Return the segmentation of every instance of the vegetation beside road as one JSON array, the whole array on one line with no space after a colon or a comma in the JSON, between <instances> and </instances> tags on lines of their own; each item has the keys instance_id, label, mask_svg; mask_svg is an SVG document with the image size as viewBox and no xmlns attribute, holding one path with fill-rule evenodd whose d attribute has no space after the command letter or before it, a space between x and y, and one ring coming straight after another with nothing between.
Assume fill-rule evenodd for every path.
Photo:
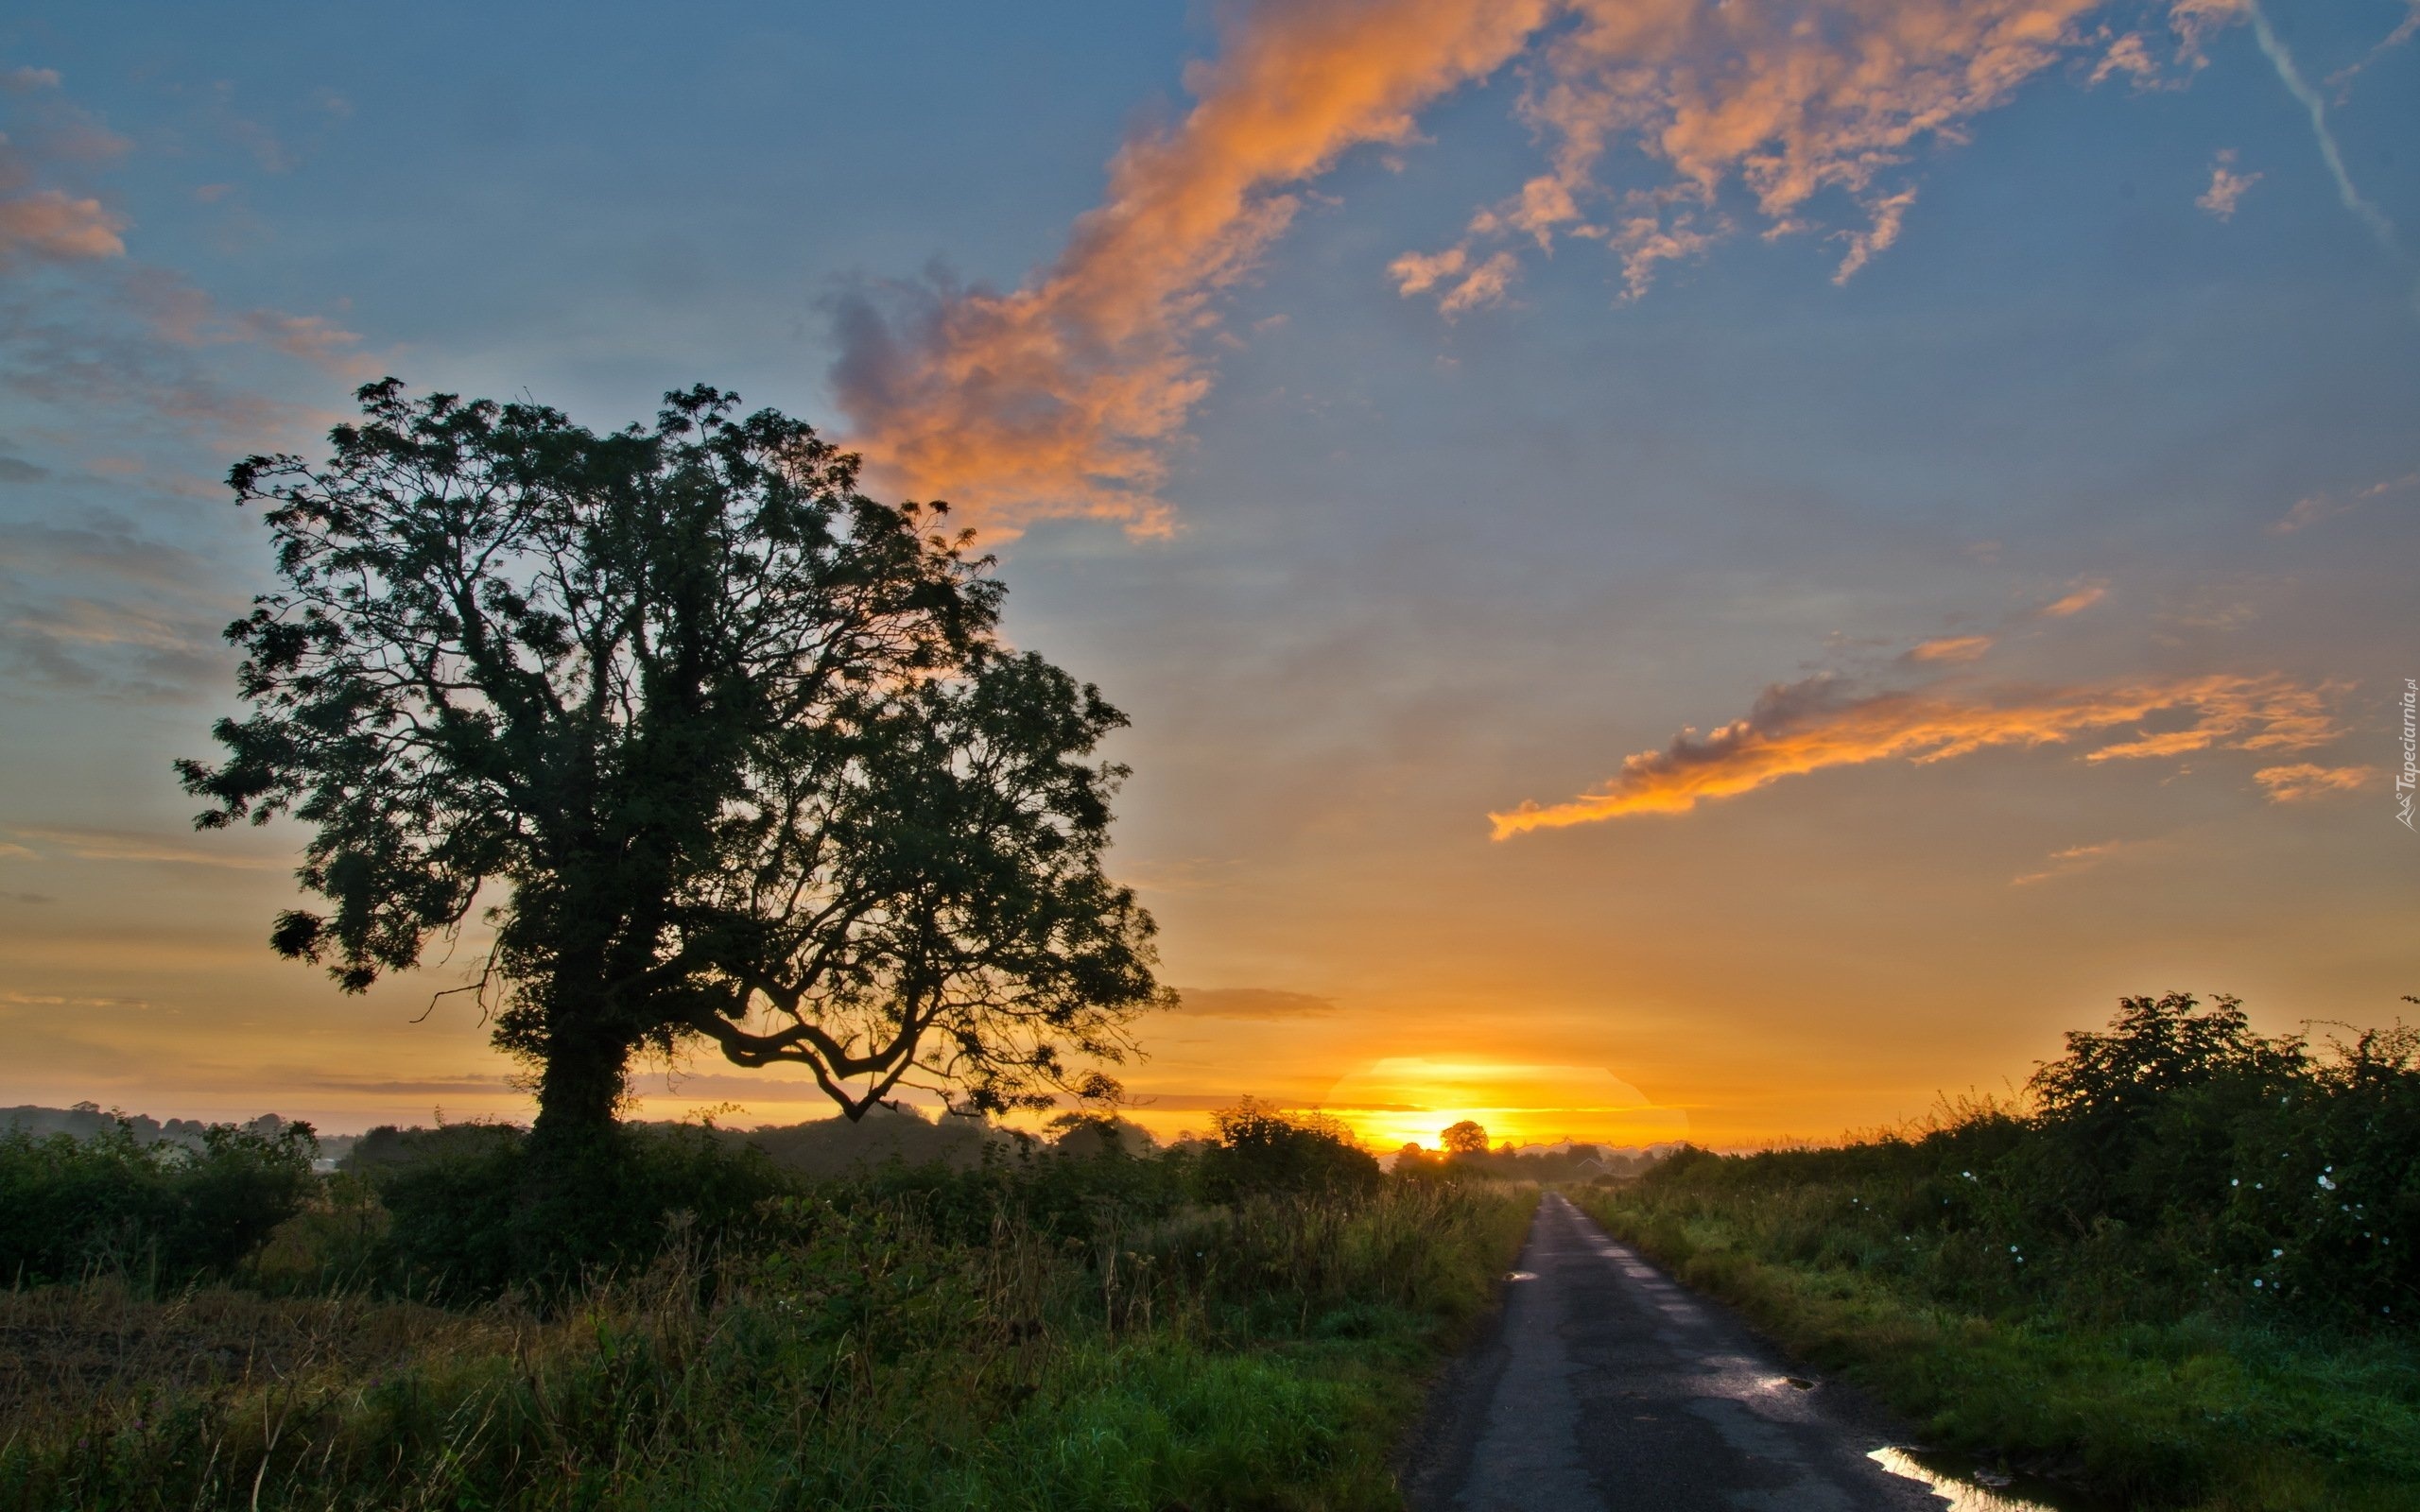
<instances>
[{"instance_id":1,"label":"vegetation beside road","mask_svg":"<svg viewBox=\"0 0 2420 1512\"><path fill-rule=\"evenodd\" d=\"M2257 1036L2235 1002L2129 999L2107 1032L2069 1035L2067 1054L2033 1077L2027 1108L1973 1105L1918 1131L1834 1147L1729 1157L1685 1151L1626 1189L1578 1194L1587 1211L1689 1282L1734 1303L1798 1356L1843 1372L1917 1419L1936 1443L2046 1470L2130 1505L2191 1506L2218 1511L2412 1508L2420 1498L2420 1359L2411 1327L2420 1301L2420 1038L2398 1028L2317 1053L2303 1039Z\"/></svg>"},{"instance_id":2,"label":"vegetation beside road","mask_svg":"<svg viewBox=\"0 0 2420 1512\"><path fill-rule=\"evenodd\" d=\"M1396 1504L1388 1453L1418 1404L1420 1377L1490 1299L1524 1234L1534 1193L1427 1170L1390 1177L1327 1129L1246 1106L1206 1145L1136 1159L1113 1139L963 1171L897 1165L856 1181L805 1181L703 1134L633 1133L626 1245L614 1266L578 1278L513 1276L510 1232L524 1143L511 1130L461 1137L367 1175L329 1177L257 1251L190 1287L162 1285L160 1268L95 1267L86 1280L0 1294L0 1507L1057 1508L1385 1507ZM69 1151L24 1141L10 1154L21 1165Z\"/></svg>"}]
</instances>

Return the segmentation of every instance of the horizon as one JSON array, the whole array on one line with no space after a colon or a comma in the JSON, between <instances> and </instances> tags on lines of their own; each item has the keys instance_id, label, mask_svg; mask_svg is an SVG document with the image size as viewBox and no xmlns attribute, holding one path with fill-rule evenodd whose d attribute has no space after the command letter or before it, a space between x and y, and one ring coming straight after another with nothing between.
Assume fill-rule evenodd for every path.
<instances>
[{"instance_id":1,"label":"horizon","mask_svg":"<svg viewBox=\"0 0 2420 1512\"><path fill-rule=\"evenodd\" d=\"M2251 0L1930 0L1907 8L1388 0L1005 12L955 1L827 16L717 3L672 37L612 4L569 33L533 17L92 10L39 0L0 28L0 1105L119 1104L155 1117L295 1116L333 1129L449 1115L528 1118L529 1100L458 986L480 929L357 999L266 945L301 845L298 826L197 834L169 768L237 705L222 625L271 581L267 535L219 481L251 451L321 453L356 384L394 371L419 391L534 398L601 432L697 381L731 387L863 451L876 497L948 498L1001 562L1009 639L1064 666L1131 715L1109 870L1150 907L1177 1010L1140 1019L1128 1112L1164 1141L1243 1095L1338 1113L1374 1149L1474 1116L1496 1137L1745 1149L1907 1125L1947 1098L2005 1095L2131 994L2238 995L2263 1033L2395 1022L2414 971L2412 527L2420 506L2420 0L2264 10ZM830 1111L812 1082L694 1056L632 1078L637 1118L723 1107L775 1126Z\"/></svg>"}]
</instances>

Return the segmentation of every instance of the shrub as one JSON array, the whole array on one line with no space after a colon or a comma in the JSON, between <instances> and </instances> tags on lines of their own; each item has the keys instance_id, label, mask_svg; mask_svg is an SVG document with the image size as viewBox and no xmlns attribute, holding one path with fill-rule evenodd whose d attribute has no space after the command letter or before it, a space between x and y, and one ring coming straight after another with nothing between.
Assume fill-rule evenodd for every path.
<instances>
[{"instance_id":1,"label":"shrub","mask_svg":"<svg viewBox=\"0 0 2420 1512\"><path fill-rule=\"evenodd\" d=\"M1198 1177L1202 1196L1211 1201L1229 1201L1253 1194L1373 1191L1383 1177L1375 1159L1358 1147L1338 1121L1316 1114L1288 1114L1249 1098L1214 1116L1218 1142L1201 1155Z\"/></svg>"},{"instance_id":2,"label":"shrub","mask_svg":"<svg viewBox=\"0 0 2420 1512\"><path fill-rule=\"evenodd\" d=\"M2420 1033L2395 1027L2315 1055L2300 1037L2259 1037L2232 998L2204 1008L2190 995L2127 998L2108 1030L2068 1035L2068 1053L2035 1074L2030 1113L1990 1104L1962 1107L1929 1129L1836 1147L1728 1157L1685 1149L1645 1177L1643 1193L1677 1205L1749 1198L1777 1251L1804 1261L1878 1266L1902 1275L1936 1299L2005 1316L2056 1316L2104 1324L2166 1322L2208 1310L2335 1328L2374 1329L2420 1318Z\"/></svg>"},{"instance_id":3,"label":"shrub","mask_svg":"<svg viewBox=\"0 0 2420 1512\"><path fill-rule=\"evenodd\" d=\"M661 1248L669 1224L714 1244L742 1233L765 1201L804 1190L800 1180L777 1169L761 1152L726 1139L711 1128L678 1125L623 1128L593 1157L610 1169L585 1173L569 1193L560 1194L539 1184L548 1177L530 1157L524 1132L510 1125L457 1125L377 1142L365 1171L390 1217L381 1249L381 1267L390 1283L411 1294L454 1301L492 1297L516 1285L547 1294L578 1282L591 1273L643 1262Z\"/></svg>"},{"instance_id":4,"label":"shrub","mask_svg":"<svg viewBox=\"0 0 2420 1512\"><path fill-rule=\"evenodd\" d=\"M16 1130L0 1136L0 1273L19 1284L70 1280L103 1271L148 1275L172 1282L228 1273L243 1263L277 1227L298 1212L315 1187L310 1166L318 1145L309 1125L290 1123L272 1134L224 1125L205 1129L199 1152L173 1143L139 1143L130 1125L124 1124L89 1140L61 1133L37 1139Z\"/></svg>"}]
</instances>

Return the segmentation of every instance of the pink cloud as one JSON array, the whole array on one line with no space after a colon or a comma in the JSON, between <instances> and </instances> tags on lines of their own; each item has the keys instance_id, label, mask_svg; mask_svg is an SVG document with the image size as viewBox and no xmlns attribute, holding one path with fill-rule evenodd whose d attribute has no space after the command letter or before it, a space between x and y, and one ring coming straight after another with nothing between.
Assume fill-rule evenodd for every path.
<instances>
[{"instance_id":1,"label":"pink cloud","mask_svg":"<svg viewBox=\"0 0 2420 1512\"><path fill-rule=\"evenodd\" d=\"M121 234L128 221L92 198L77 198L56 189L41 189L0 200L0 266L23 255L62 262L124 256L125 247Z\"/></svg>"}]
</instances>

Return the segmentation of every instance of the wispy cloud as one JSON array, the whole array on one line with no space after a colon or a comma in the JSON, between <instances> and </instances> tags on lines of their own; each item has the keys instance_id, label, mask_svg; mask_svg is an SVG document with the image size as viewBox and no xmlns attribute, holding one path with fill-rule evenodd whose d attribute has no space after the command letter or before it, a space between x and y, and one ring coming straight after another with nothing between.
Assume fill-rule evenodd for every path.
<instances>
[{"instance_id":1,"label":"wispy cloud","mask_svg":"<svg viewBox=\"0 0 2420 1512\"><path fill-rule=\"evenodd\" d=\"M2341 497L2327 493L2311 494L2298 500L2285 514L2268 527L2272 534L2290 534L2356 509L2368 501L2420 487L2420 469L2400 476L2378 481Z\"/></svg>"},{"instance_id":2,"label":"wispy cloud","mask_svg":"<svg viewBox=\"0 0 2420 1512\"><path fill-rule=\"evenodd\" d=\"M2381 776L2377 768L2366 765L2329 767L2309 762L2261 768L2253 774L2272 802L2295 803L2359 791Z\"/></svg>"},{"instance_id":3,"label":"wispy cloud","mask_svg":"<svg viewBox=\"0 0 2420 1512\"><path fill-rule=\"evenodd\" d=\"M2420 33L2420 0L2406 0L2407 12L2401 22L2354 63L2330 76L2325 83L2340 105L2348 97L2352 81L2388 52L2404 44Z\"/></svg>"},{"instance_id":4,"label":"wispy cloud","mask_svg":"<svg viewBox=\"0 0 2420 1512\"><path fill-rule=\"evenodd\" d=\"M2161 77L2161 66L2153 58L2144 38L2139 32L2128 32L2115 38L2109 44L2089 77L2088 82L2096 86L2120 74L2131 78L2139 86L2151 85Z\"/></svg>"},{"instance_id":5,"label":"wispy cloud","mask_svg":"<svg viewBox=\"0 0 2420 1512\"><path fill-rule=\"evenodd\" d=\"M2080 581L2066 594L2041 607L2035 613L2036 618L2052 619L2068 617L2096 606L2107 597L2108 590L2105 582L2098 579Z\"/></svg>"},{"instance_id":6,"label":"wispy cloud","mask_svg":"<svg viewBox=\"0 0 2420 1512\"><path fill-rule=\"evenodd\" d=\"M302 417L301 411L230 382L197 356L203 348L250 347L277 352L350 384L375 374L357 336L322 316L294 316L269 308L228 311L182 276L130 257L127 236L134 222L80 181L131 151L131 145L65 97L56 71L19 69L0 79L10 108L9 132L0 136L0 382L25 400L87 414L101 406L121 406L183 428L254 444Z\"/></svg>"},{"instance_id":7,"label":"wispy cloud","mask_svg":"<svg viewBox=\"0 0 2420 1512\"><path fill-rule=\"evenodd\" d=\"M120 997L59 994L32 994L15 991L0 991L0 1005L18 1006L72 1006L131 1009L141 1010L151 1006L147 1000Z\"/></svg>"},{"instance_id":8,"label":"wispy cloud","mask_svg":"<svg viewBox=\"0 0 2420 1512\"><path fill-rule=\"evenodd\" d=\"M95 163L117 156L128 145L60 97L60 76L54 70L18 67L0 75L0 94L21 102L12 111L14 134L0 134L0 271L27 261L66 263L124 256L126 219L94 197L73 194L54 186L34 186L48 166L60 163Z\"/></svg>"},{"instance_id":9,"label":"wispy cloud","mask_svg":"<svg viewBox=\"0 0 2420 1512\"><path fill-rule=\"evenodd\" d=\"M198 846L133 832L86 828L16 825L9 832L21 837L60 850L70 858L88 861L161 863L244 870L287 870L295 864L292 857L247 853L228 848Z\"/></svg>"},{"instance_id":10,"label":"wispy cloud","mask_svg":"<svg viewBox=\"0 0 2420 1512\"><path fill-rule=\"evenodd\" d=\"M1291 1020L1333 1012L1338 1005L1334 999L1296 991L1253 988L1180 988L1177 1011L1186 1014L1247 1020Z\"/></svg>"},{"instance_id":11,"label":"wispy cloud","mask_svg":"<svg viewBox=\"0 0 2420 1512\"><path fill-rule=\"evenodd\" d=\"M1292 0L1232 8L1218 57L1188 71L1192 108L1175 126L1136 135L1112 160L1105 200L1077 221L1061 254L1010 292L937 279L864 290L837 303L836 394L881 489L953 500L995 534L1045 518L1091 516L1154 532L1171 523L1160 492L1186 420L1209 387L1219 298L1250 275L1299 209L1303 189L1354 147L1411 142L1420 112L1441 95L1524 58L1528 81L1517 109L1546 147L1547 169L1473 217L1454 246L1401 254L1387 270L1399 292L1433 299L1449 318L1507 299L1525 255L1573 239L1599 242L1616 256L1629 298L1644 294L1661 266L1698 256L1739 228L1728 202L1743 195L1768 235L1825 234L1843 244L1836 277L1845 281L1895 242L1916 199L1913 163L2064 59L2101 47L2106 67L2156 68L2138 37L2128 49L2080 23L2100 0L1815 0L1792 6L1671 0ZM1660 166L1662 182L1616 191L1599 181L1616 147L1628 146ZM1856 205L1854 224L1826 228L1818 213L1828 194Z\"/></svg>"},{"instance_id":12,"label":"wispy cloud","mask_svg":"<svg viewBox=\"0 0 2420 1512\"><path fill-rule=\"evenodd\" d=\"M2231 220L2243 195L2264 176L2260 173L2242 174L2233 169L2238 155L2234 149L2222 149L2217 153L2211 165L2210 180L2204 191L2195 201L2196 205L2221 221Z\"/></svg>"},{"instance_id":13,"label":"wispy cloud","mask_svg":"<svg viewBox=\"0 0 2420 1512\"><path fill-rule=\"evenodd\" d=\"M1219 57L1189 71L1193 108L1176 127L1131 139L1112 162L1107 199L1079 220L1058 259L1013 293L944 286L895 291L890 310L855 300L839 315L843 352L834 372L838 398L884 486L917 496L954 496L996 529L1041 517L1092 515L1155 529L1167 519L1155 493L1166 473L1166 451L1210 381L1197 340L1219 294L1248 275L1300 205L1288 189L1319 175L1353 146L1410 140L1417 112L1443 92L1492 72L1519 51L1550 12L1549 0L1297 0L1236 13Z\"/></svg>"},{"instance_id":14,"label":"wispy cloud","mask_svg":"<svg viewBox=\"0 0 2420 1512\"><path fill-rule=\"evenodd\" d=\"M1972 662L1988 654L1996 642L1991 635L1975 634L1971 635L1935 638L1919 644L1905 654L1903 660L1912 664L1960 664Z\"/></svg>"},{"instance_id":15,"label":"wispy cloud","mask_svg":"<svg viewBox=\"0 0 2420 1512\"><path fill-rule=\"evenodd\" d=\"M2139 850L2151 842L2113 840L2100 843L2077 846L2051 852L2041 869L2012 877L2010 885L2027 886L2087 870L2127 851Z\"/></svg>"},{"instance_id":16,"label":"wispy cloud","mask_svg":"<svg viewBox=\"0 0 2420 1512\"><path fill-rule=\"evenodd\" d=\"M2399 234L2382 210L2359 190L2352 179L2326 118L2326 104L2320 93L2306 80L2290 49L2275 32L2258 0L2242 0L2242 9L2251 21L2259 48L2272 64L2285 87L2306 110L2324 162L2335 184L2342 204L2368 228L2383 248L2400 261L2404 255Z\"/></svg>"},{"instance_id":17,"label":"wispy cloud","mask_svg":"<svg viewBox=\"0 0 2420 1512\"><path fill-rule=\"evenodd\" d=\"M1437 289L1439 310L1449 318L1472 309L1502 302L1519 267L1518 258L1509 251L1500 251L1475 265L1467 248L1456 247L1435 254L1406 252L1388 267L1401 294L1408 297Z\"/></svg>"},{"instance_id":18,"label":"wispy cloud","mask_svg":"<svg viewBox=\"0 0 2420 1512\"><path fill-rule=\"evenodd\" d=\"M1924 145L1962 141L1965 122L2004 103L2021 85L2091 40L2077 24L2096 0L1907 0L1887 6L1831 0L1803 6L1703 5L1690 0L1571 0L1572 23L1544 46L1520 110L1547 148L1548 169L1472 218L1461 242L1436 255L1479 263L1478 247L1502 239L1548 250L1563 238L1600 241L1620 259L1628 297L1642 295L1661 265L1698 255L1737 230L1720 198L1728 186L1744 188L1770 236L1820 231L1812 206L1824 192L1843 193L1859 208L1864 223L1829 232L1846 246L1834 278L1843 283L1895 242L1918 192L1906 169ZM1617 146L1633 146L1668 170L1666 183L1615 192L1599 177ZM1400 261L1395 266L1400 292L1422 292Z\"/></svg>"},{"instance_id":19,"label":"wispy cloud","mask_svg":"<svg viewBox=\"0 0 2420 1512\"><path fill-rule=\"evenodd\" d=\"M148 702L179 701L200 697L223 680L230 659L218 630L242 607L242 594L227 591L225 576L190 553L164 544L103 513L88 512L88 524L70 525L27 524L0 528L0 662L39 682L86 695Z\"/></svg>"},{"instance_id":20,"label":"wispy cloud","mask_svg":"<svg viewBox=\"0 0 2420 1512\"><path fill-rule=\"evenodd\" d=\"M2340 733L2329 708L2338 687L2309 687L2285 678L2218 675L2164 682L2113 684L2064 689L1985 687L1945 681L1910 691L1861 692L1834 674L1769 688L1745 716L1703 735L1686 730L1664 750L1633 754L1609 782L1572 799L1547 806L1530 802L1490 816L1495 837L1649 814L1684 814L1707 801L1746 794L1792 776L1897 757L1927 765L1993 747L2063 745L2136 725L2134 733L2086 752L2086 762L2170 756L2218 747L2255 751L2299 750L2325 743ZM2138 727L2177 721L2175 728L2152 730Z\"/></svg>"}]
</instances>

